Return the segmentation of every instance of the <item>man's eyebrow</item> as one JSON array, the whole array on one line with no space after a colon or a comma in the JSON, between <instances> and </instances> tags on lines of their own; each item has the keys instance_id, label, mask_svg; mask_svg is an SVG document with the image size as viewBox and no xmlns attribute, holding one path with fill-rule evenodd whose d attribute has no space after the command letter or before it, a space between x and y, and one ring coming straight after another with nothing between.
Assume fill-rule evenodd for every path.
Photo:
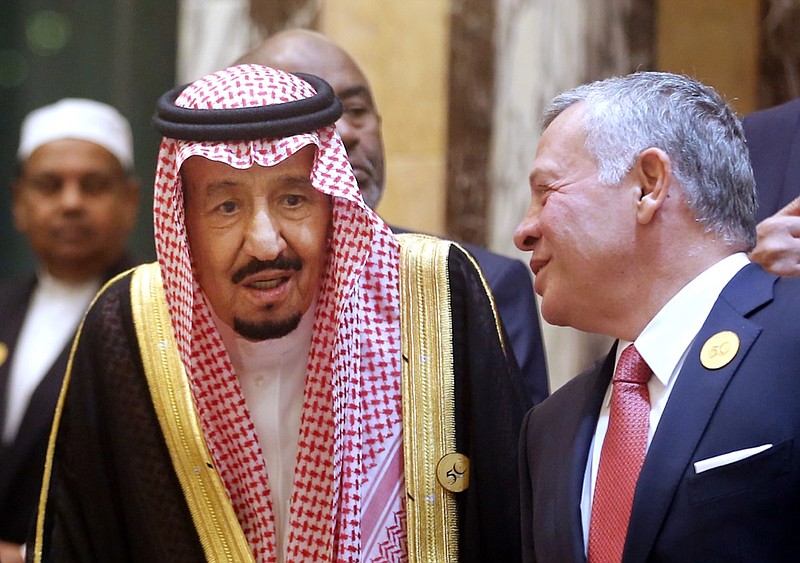
<instances>
[{"instance_id":1,"label":"man's eyebrow","mask_svg":"<svg viewBox=\"0 0 800 563\"><path fill-rule=\"evenodd\" d=\"M22 177L29 179L50 178L57 178L61 176L58 172L47 170L41 170L39 171L29 172L25 172Z\"/></svg>"},{"instance_id":2,"label":"man's eyebrow","mask_svg":"<svg viewBox=\"0 0 800 563\"><path fill-rule=\"evenodd\" d=\"M356 85L344 89L337 93L338 97L341 99L358 96L362 96L369 100L370 103L372 103L372 97L369 90L366 86L362 85Z\"/></svg>"},{"instance_id":3,"label":"man's eyebrow","mask_svg":"<svg viewBox=\"0 0 800 563\"><path fill-rule=\"evenodd\" d=\"M243 183L233 178L224 178L205 183L200 183L194 184L195 188L208 195L214 195L215 193L227 191L229 189L240 185ZM275 178L274 180L284 186L291 187L313 187L310 176L300 173L287 172Z\"/></svg>"},{"instance_id":4,"label":"man's eyebrow","mask_svg":"<svg viewBox=\"0 0 800 563\"><path fill-rule=\"evenodd\" d=\"M239 183L231 179L220 179L222 180L217 180L207 183L203 183L195 184L196 188L201 190L208 195L212 195L217 192L234 186Z\"/></svg>"},{"instance_id":5,"label":"man's eyebrow","mask_svg":"<svg viewBox=\"0 0 800 563\"><path fill-rule=\"evenodd\" d=\"M309 187L313 189L310 176L301 174L288 173L279 177L278 179L283 185L291 187L297 186L298 187Z\"/></svg>"},{"instance_id":6,"label":"man's eyebrow","mask_svg":"<svg viewBox=\"0 0 800 563\"><path fill-rule=\"evenodd\" d=\"M547 184L553 182L558 175L558 168L553 162L547 161L542 161L535 166L531 171L528 177L529 184L538 183L543 183Z\"/></svg>"}]
</instances>

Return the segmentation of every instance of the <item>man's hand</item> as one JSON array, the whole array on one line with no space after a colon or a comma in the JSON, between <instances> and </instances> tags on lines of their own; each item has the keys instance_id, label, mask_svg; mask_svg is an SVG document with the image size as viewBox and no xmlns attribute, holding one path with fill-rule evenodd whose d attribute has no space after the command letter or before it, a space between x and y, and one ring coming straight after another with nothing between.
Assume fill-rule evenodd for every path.
<instances>
[{"instance_id":1,"label":"man's hand","mask_svg":"<svg viewBox=\"0 0 800 563\"><path fill-rule=\"evenodd\" d=\"M0 563L23 563L24 559L22 553L22 547L21 545L0 541Z\"/></svg>"},{"instance_id":2,"label":"man's hand","mask_svg":"<svg viewBox=\"0 0 800 563\"><path fill-rule=\"evenodd\" d=\"M800 276L800 195L774 215L765 219L757 225L757 244L750 254L750 259L758 263L768 271L781 276Z\"/></svg>"}]
</instances>

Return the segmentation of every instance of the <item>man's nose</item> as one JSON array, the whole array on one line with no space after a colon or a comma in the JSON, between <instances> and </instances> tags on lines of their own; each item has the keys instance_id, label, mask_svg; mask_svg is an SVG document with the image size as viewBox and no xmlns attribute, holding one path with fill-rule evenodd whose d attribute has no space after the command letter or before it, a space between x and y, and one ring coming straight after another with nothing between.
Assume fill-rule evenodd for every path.
<instances>
[{"instance_id":1,"label":"man's nose","mask_svg":"<svg viewBox=\"0 0 800 563\"><path fill-rule=\"evenodd\" d=\"M63 207L69 209L74 209L79 207L83 204L84 198L84 194L80 182L76 180L67 180L62 185L59 195L60 202Z\"/></svg>"},{"instance_id":2,"label":"man's nose","mask_svg":"<svg viewBox=\"0 0 800 563\"><path fill-rule=\"evenodd\" d=\"M245 237L244 250L251 256L261 261L274 260L286 247L286 243L281 233L279 224L274 221L267 210L257 210L254 213L247 227L247 231Z\"/></svg>"},{"instance_id":3,"label":"man's nose","mask_svg":"<svg viewBox=\"0 0 800 563\"><path fill-rule=\"evenodd\" d=\"M539 222L538 213L530 208L517 227L514 234L514 242L516 247L523 251L533 251L534 246L541 235L539 227Z\"/></svg>"}]
</instances>

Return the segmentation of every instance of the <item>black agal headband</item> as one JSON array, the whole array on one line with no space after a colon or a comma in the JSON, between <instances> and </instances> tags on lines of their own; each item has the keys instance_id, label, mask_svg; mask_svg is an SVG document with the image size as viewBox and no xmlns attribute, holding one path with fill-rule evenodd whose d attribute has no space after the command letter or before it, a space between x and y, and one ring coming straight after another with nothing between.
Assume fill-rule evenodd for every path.
<instances>
[{"instance_id":1,"label":"black agal headband","mask_svg":"<svg viewBox=\"0 0 800 563\"><path fill-rule=\"evenodd\" d=\"M187 85L180 86L165 93L158 100L156 114L153 118L153 124L164 137L180 140L195 141L224 141L228 140L245 141L267 138L282 138L313 131L332 124L342 115L343 110L341 102L335 95L330 85L319 77L304 73L294 73L313 87L317 94L308 98L277 104L230 109L201 109L185 108L175 105L175 101Z\"/></svg>"}]
</instances>

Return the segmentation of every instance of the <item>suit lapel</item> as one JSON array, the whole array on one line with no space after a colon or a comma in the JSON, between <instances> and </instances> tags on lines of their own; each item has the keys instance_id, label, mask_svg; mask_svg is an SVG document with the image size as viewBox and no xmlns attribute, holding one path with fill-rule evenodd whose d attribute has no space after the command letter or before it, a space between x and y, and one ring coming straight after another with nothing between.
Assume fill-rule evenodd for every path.
<instances>
[{"instance_id":1,"label":"suit lapel","mask_svg":"<svg viewBox=\"0 0 800 563\"><path fill-rule=\"evenodd\" d=\"M694 452L728 384L760 333L761 327L745 318L749 313L772 299L772 285L776 278L752 264L740 271L724 289L703 326L691 346L660 421L649 450L637 485L624 557L625 561L641 561L646 560L668 511L678 485L688 470ZM700 360L700 351L706 341L715 334L726 329L735 333L740 339L739 350L731 362L716 370L705 369Z\"/></svg>"},{"instance_id":2,"label":"suit lapel","mask_svg":"<svg viewBox=\"0 0 800 563\"><path fill-rule=\"evenodd\" d=\"M72 339L70 339L35 390L31 397L15 441L16 449L20 456L27 455L29 449L42 443L42 435L46 436L49 432L53 418L55 405L58 399L71 349Z\"/></svg>"},{"instance_id":3,"label":"suit lapel","mask_svg":"<svg viewBox=\"0 0 800 563\"><path fill-rule=\"evenodd\" d=\"M10 376L10 368L17 341L35 283L35 277L30 278L4 291L1 297L5 311L0 328L0 343L6 347L7 355L5 359L0 365L0 426L4 423L9 380Z\"/></svg>"},{"instance_id":4,"label":"suit lapel","mask_svg":"<svg viewBox=\"0 0 800 563\"><path fill-rule=\"evenodd\" d=\"M10 369L17 342L18 337L35 283L35 278L32 276L23 282L10 287L0 295L0 299L6 308L0 327L0 341L7 349L7 355L4 362L0 366L0 432L4 428L9 390ZM8 444L4 444L0 440L0 504L7 493L6 489L11 485L11 478L23 457L15 440Z\"/></svg>"}]
</instances>

